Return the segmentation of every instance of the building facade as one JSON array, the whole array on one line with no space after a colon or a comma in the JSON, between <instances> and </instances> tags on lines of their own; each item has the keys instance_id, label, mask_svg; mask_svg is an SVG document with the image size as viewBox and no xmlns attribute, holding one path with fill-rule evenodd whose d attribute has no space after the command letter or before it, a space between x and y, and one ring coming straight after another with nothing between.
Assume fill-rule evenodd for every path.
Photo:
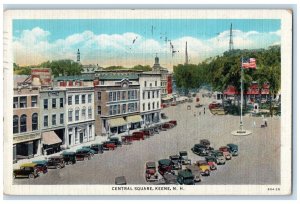
<instances>
[{"instance_id":1,"label":"building facade","mask_svg":"<svg viewBox=\"0 0 300 204\"><path fill-rule=\"evenodd\" d=\"M154 72L146 72L139 74L140 94L140 112L142 119L142 124L143 126L147 126L151 124L156 123L160 121L161 101L161 74Z\"/></svg>"},{"instance_id":2,"label":"building facade","mask_svg":"<svg viewBox=\"0 0 300 204\"><path fill-rule=\"evenodd\" d=\"M41 145L41 137L39 120L40 116L39 111L39 99L38 101L39 93L39 87L32 87L31 84L22 84L14 87L13 106L13 161L16 162L20 159L31 158L36 155L40 155Z\"/></svg>"},{"instance_id":3,"label":"building facade","mask_svg":"<svg viewBox=\"0 0 300 204\"><path fill-rule=\"evenodd\" d=\"M51 154L60 151L60 145L65 145L65 112L66 94L65 90L50 88L52 89L44 89L40 90L39 104L41 104L40 109L40 123L42 138L42 142L43 154Z\"/></svg>"},{"instance_id":4,"label":"building facade","mask_svg":"<svg viewBox=\"0 0 300 204\"><path fill-rule=\"evenodd\" d=\"M66 147L71 147L83 143L95 140L95 128L94 105L94 87L88 87L80 86L78 87L66 87L66 94L65 115L66 127L64 143Z\"/></svg>"},{"instance_id":5,"label":"building facade","mask_svg":"<svg viewBox=\"0 0 300 204\"><path fill-rule=\"evenodd\" d=\"M140 88L137 74L128 72L107 72L99 75L99 85L95 85L95 96L96 134L99 135L117 135L117 134L136 129L141 127L142 120L140 114L140 103L139 99L140 93Z\"/></svg>"}]
</instances>

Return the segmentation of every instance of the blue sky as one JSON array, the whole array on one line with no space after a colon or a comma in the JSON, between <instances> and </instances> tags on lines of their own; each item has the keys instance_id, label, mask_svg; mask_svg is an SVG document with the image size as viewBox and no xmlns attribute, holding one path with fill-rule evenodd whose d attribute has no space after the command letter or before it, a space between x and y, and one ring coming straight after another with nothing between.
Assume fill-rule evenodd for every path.
<instances>
[{"instance_id":1,"label":"blue sky","mask_svg":"<svg viewBox=\"0 0 300 204\"><path fill-rule=\"evenodd\" d=\"M198 63L208 57L217 55L222 53L228 49L229 31L231 22L233 26L233 35L234 47L239 49L264 48L274 44L280 44L280 20L272 19L219 19L117 19L99 19L49 20L45 19L41 20L13 20L14 57L15 62L22 65L29 64L37 64L43 61L65 58L69 58L76 59L76 52L78 47L82 54L81 58L83 64L96 63L102 66L118 65L129 66L137 64L153 64L153 58L156 52L160 56L162 64L168 67L179 63L183 63L184 57L185 42L187 41L189 57L191 63ZM178 52L172 57L170 50L170 41ZM165 42L166 37L169 41Z\"/></svg>"}]
</instances>

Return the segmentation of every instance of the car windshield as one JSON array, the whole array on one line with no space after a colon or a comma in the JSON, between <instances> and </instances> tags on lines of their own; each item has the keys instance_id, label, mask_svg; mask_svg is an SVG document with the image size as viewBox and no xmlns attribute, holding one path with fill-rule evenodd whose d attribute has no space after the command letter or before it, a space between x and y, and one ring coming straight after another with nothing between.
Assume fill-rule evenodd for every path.
<instances>
[{"instance_id":1,"label":"car windshield","mask_svg":"<svg viewBox=\"0 0 300 204\"><path fill-rule=\"evenodd\" d=\"M183 156L187 156L187 152L180 152L180 155Z\"/></svg>"}]
</instances>

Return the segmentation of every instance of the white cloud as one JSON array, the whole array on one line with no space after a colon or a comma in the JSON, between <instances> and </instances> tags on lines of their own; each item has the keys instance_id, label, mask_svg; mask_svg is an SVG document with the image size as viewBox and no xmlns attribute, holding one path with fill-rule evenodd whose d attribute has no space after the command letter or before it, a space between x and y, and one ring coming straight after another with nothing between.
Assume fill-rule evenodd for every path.
<instances>
[{"instance_id":1,"label":"white cloud","mask_svg":"<svg viewBox=\"0 0 300 204\"><path fill-rule=\"evenodd\" d=\"M81 58L83 63L97 63L102 66L118 65L130 66L138 64L153 64L155 53L159 55L161 64L168 67L179 63L183 63L185 59L185 42L188 42L188 53L191 63L198 63L208 57L221 54L229 48L229 31L225 31L212 38L204 40L188 36L184 36L180 38L171 40L175 50L179 51L172 58L169 42L159 41L151 38L147 38L135 33L111 34L113 35L101 34L97 35L91 31L85 31L81 33L72 34L64 39L59 39L52 42L49 39L51 33L40 28L36 27L31 30L24 30L20 32L20 37L14 39L13 43L15 62L22 65L27 64L38 64L46 60L65 59L76 59L76 54L78 47L81 52ZM238 30L234 30L233 35L234 49L241 49L264 48L280 42L280 31L265 33L260 33L256 31L245 32Z\"/></svg>"}]
</instances>

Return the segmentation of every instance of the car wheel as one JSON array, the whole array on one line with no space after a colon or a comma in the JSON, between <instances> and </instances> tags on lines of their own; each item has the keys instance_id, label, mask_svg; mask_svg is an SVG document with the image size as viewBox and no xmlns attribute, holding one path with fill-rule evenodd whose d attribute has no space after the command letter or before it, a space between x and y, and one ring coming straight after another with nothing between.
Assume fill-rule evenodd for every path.
<instances>
[{"instance_id":1,"label":"car wheel","mask_svg":"<svg viewBox=\"0 0 300 204\"><path fill-rule=\"evenodd\" d=\"M33 174L29 174L29 178L31 179L35 177L34 176Z\"/></svg>"},{"instance_id":2,"label":"car wheel","mask_svg":"<svg viewBox=\"0 0 300 204\"><path fill-rule=\"evenodd\" d=\"M72 161L68 161L67 163L68 165L72 165L74 163Z\"/></svg>"},{"instance_id":3,"label":"car wheel","mask_svg":"<svg viewBox=\"0 0 300 204\"><path fill-rule=\"evenodd\" d=\"M61 166L59 165L56 166L57 169L61 169Z\"/></svg>"}]
</instances>

